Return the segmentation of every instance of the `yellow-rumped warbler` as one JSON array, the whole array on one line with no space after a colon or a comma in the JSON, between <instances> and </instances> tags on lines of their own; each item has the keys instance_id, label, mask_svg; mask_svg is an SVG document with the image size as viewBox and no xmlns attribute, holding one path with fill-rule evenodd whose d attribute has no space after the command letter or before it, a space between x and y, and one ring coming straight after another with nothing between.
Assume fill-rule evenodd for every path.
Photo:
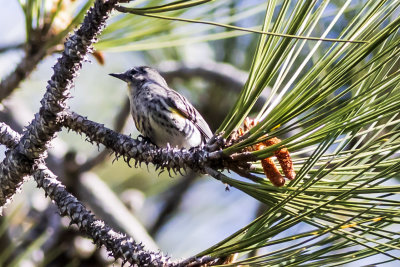
<instances>
[{"instance_id":1,"label":"yellow-rumped warbler","mask_svg":"<svg viewBox=\"0 0 400 267\"><path fill-rule=\"evenodd\" d=\"M128 94L131 106L131 113L136 126L140 133L149 139L159 147L165 147L168 143L173 146L188 148L197 146L208 141L213 135L207 123L200 114L184 96L169 88L165 80L155 69L145 66L141 66L130 69L123 73L115 73L109 74L128 83Z\"/></svg>"}]
</instances>

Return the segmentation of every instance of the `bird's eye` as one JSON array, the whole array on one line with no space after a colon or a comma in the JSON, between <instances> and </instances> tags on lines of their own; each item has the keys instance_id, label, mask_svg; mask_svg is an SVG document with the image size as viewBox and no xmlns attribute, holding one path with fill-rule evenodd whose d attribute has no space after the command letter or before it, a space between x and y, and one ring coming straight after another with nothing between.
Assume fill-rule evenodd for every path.
<instances>
[{"instance_id":1,"label":"bird's eye","mask_svg":"<svg viewBox=\"0 0 400 267\"><path fill-rule=\"evenodd\" d=\"M138 73L136 70L133 69L128 73L132 76Z\"/></svg>"}]
</instances>

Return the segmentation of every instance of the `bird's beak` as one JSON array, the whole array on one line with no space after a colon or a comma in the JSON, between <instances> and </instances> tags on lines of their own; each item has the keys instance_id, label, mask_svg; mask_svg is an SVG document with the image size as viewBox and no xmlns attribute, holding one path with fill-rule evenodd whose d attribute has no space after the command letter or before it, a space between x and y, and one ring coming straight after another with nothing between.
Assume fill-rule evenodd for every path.
<instances>
[{"instance_id":1,"label":"bird's beak","mask_svg":"<svg viewBox=\"0 0 400 267\"><path fill-rule=\"evenodd\" d=\"M128 78L126 74L124 73L110 73L109 75L124 81L127 82L127 78Z\"/></svg>"}]
</instances>

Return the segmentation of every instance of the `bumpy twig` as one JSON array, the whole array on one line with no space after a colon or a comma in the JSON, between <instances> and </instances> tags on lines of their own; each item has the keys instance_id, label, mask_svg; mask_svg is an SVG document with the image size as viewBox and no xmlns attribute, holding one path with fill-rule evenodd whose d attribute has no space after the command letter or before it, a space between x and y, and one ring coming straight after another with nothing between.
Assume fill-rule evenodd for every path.
<instances>
[{"instance_id":1,"label":"bumpy twig","mask_svg":"<svg viewBox=\"0 0 400 267\"><path fill-rule=\"evenodd\" d=\"M222 155L220 151L209 151L208 147L201 147L193 148L188 150L168 147L164 148L159 148L146 140L133 139L127 136L118 133L86 118L73 112L65 112L64 115L63 125L68 128L79 133L83 133L88 137L89 141L103 144L108 148L113 150L117 156L122 155L128 164L132 158L135 160L135 165L138 163L154 164L157 168L166 169L169 171L180 172L180 170L193 169L191 170L203 172L205 167L210 165L214 167L222 168Z\"/></svg>"},{"instance_id":2,"label":"bumpy twig","mask_svg":"<svg viewBox=\"0 0 400 267\"><path fill-rule=\"evenodd\" d=\"M115 231L101 220L96 220L92 214L72 195L66 191L65 186L60 183L55 175L44 165L40 164L34 172L34 177L39 186L43 188L48 196L56 203L60 210L62 216L68 215L71 219L71 224L76 224L81 232L85 233L93 239L94 243L99 246L104 245L114 258L121 258L124 262L128 262L132 264L137 264L140 266L172 266L172 262L169 257L164 256L159 252L153 252L145 250L143 245L135 242L132 238Z\"/></svg>"},{"instance_id":3,"label":"bumpy twig","mask_svg":"<svg viewBox=\"0 0 400 267\"><path fill-rule=\"evenodd\" d=\"M73 80L76 76L87 54L92 51L92 45L96 40L96 36L101 32L110 13L117 3L126 1L111 0L107 1L97 0L94 5L87 13L81 26L65 43L65 47L64 51L54 67L54 73L48 83L47 90L41 102L42 105L39 112L26 129L16 148L6 153L6 157L0 166L0 182L1 186L0 201L0 206L4 206L5 203L10 200L13 195L20 186L22 182L23 177L29 173L35 161L42 159L46 156L46 151L50 142L61 127L59 123L60 119L60 114L68 107L66 102L69 97L69 91L73 85Z\"/></svg>"}]
</instances>

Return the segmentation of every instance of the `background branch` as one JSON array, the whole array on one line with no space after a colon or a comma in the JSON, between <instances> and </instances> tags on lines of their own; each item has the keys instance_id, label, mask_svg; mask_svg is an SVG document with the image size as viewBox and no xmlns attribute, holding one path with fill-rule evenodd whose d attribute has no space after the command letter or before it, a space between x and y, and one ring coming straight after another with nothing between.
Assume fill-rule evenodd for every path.
<instances>
[{"instance_id":1,"label":"background branch","mask_svg":"<svg viewBox=\"0 0 400 267\"><path fill-rule=\"evenodd\" d=\"M46 49L42 48L36 51L32 51L26 50L25 55L17 66L8 76L1 80L0 87L0 102L6 98L19 86L21 82L27 78L36 67L41 60L47 55Z\"/></svg>"},{"instance_id":2,"label":"background branch","mask_svg":"<svg viewBox=\"0 0 400 267\"><path fill-rule=\"evenodd\" d=\"M11 44L2 46L0 46L0 53L3 53L11 50L22 49L25 45L25 43L19 43L15 44Z\"/></svg>"}]
</instances>

